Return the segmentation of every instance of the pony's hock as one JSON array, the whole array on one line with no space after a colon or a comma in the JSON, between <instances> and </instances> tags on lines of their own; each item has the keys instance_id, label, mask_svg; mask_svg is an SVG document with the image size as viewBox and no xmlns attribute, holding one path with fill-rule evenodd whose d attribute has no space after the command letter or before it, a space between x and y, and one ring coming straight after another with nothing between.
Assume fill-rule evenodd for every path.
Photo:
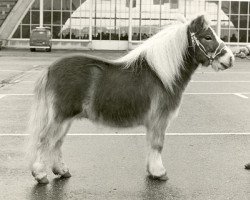
<instances>
[{"instance_id":1,"label":"pony's hock","mask_svg":"<svg viewBox=\"0 0 250 200\"><path fill-rule=\"evenodd\" d=\"M71 177L68 169L62 159L61 146L73 120L78 118L87 118L94 122L119 127L129 127L139 125L145 126L147 130L148 153L147 158L147 169L149 176L161 180L167 180L166 171L163 165L161 154L164 142L165 131L171 121L178 113L182 95L192 75L199 65L207 66L211 65L216 70L223 70L233 65L234 58L232 53L214 32L204 16L200 16L189 23L173 25L163 30L146 41L137 48L118 60L113 61L82 54L65 57L52 64L43 74L37 83L35 88L34 103L30 120L29 131L31 135L30 144L31 169L36 180L42 183L47 183L46 161L49 154L52 158L52 168L54 173L64 177Z\"/></svg>"}]
</instances>

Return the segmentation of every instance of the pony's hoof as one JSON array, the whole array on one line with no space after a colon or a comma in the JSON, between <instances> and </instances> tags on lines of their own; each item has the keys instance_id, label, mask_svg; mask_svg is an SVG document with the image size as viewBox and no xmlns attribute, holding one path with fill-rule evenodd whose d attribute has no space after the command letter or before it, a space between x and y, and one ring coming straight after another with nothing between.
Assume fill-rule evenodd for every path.
<instances>
[{"instance_id":1,"label":"pony's hoof","mask_svg":"<svg viewBox=\"0 0 250 200\"><path fill-rule=\"evenodd\" d=\"M48 174L44 173L39 174L34 171L32 171L32 175L39 184L48 184L49 182L48 177L47 179L47 175Z\"/></svg>"},{"instance_id":2,"label":"pony's hoof","mask_svg":"<svg viewBox=\"0 0 250 200\"><path fill-rule=\"evenodd\" d=\"M49 182L48 178L46 176L40 179L36 179L39 184L48 184Z\"/></svg>"},{"instance_id":3,"label":"pony's hoof","mask_svg":"<svg viewBox=\"0 0 250 200\"><path fill-rule=\"evenodd\" d=\"M155 176L151 174L150 173L149 178L154 179L152 180L166 181L168 180L167 174L166 173L161 176Z\"/></svg>"},{"instance_id":4,"label":"pony's hoof","mask_svg":"<svg viewBox=\"0 0 250 200\"><path fill-rule=\"evenodd\" d=\"M68 169L66 170L67 169L61 170L59 170L55 168L53 168L52 171L55 175L60 175L61 178L70 178L71 176L71 175Z\"/></svg>"},{"instance_id":5,"label":"pony's hoof","mask_svg":"<svg viewBox=\"0 0 250 200\"><path fill-rule=\"evenodd\" d=\"M250 163L249 163L245 165L245 169L248 170L250 170Z\"/></svg>"},{"instance_id":6,"label":"pony's hoof","mask_svg":"<svg viewBox=\"0 0 250 200\"><path fill-rule=\"evenodd\" d=\"M60 176L62 177L60 178L70 178L71 176L70 172L68 171Z\"/></svg>"}]
</instances>

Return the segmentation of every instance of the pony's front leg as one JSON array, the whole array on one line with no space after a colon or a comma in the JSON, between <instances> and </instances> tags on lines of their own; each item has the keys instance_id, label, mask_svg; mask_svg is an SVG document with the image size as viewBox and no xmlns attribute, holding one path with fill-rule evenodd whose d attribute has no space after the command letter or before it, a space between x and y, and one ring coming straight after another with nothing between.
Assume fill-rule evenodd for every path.
<instances>
[{"instance_id":1,"label":"pony's front leg","mask_svg":"<svg viewBox=\"0 0 250 200\"><path fill-rule=\"evenodd\" d=\"M147 158L147 170L149 174L149 176L155 179L164 180L164 181L168 179L166 174L166 170L164 166L163 166L161 154L163 148L166 126L165 124L159 125L159 124L155 127L149 127L147 130L148 153Z\"/></svg>"}]
</instances>

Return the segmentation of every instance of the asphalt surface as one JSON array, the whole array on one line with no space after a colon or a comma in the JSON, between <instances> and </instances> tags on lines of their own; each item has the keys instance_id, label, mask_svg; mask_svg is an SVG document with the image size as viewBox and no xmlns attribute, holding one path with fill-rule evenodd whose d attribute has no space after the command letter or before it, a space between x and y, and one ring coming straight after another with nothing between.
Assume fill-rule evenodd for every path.
<instances>
[{"instance_id":1,"label":"asphalt surface","mask_svg":"<svg viewBox=\"0 0 250 200\"><path fill-rule=\"evenodd\" d=\"M70 51L37 52L33 53L24 50L5 50L0 52L0 178L0 199L7 200L36 200L51 199L55 200L78 199L98 199L159 200L163 199L202 200L225 200L229 199L236 200L245 200L250 199L250 171L245 170L244 166L250 159L250 61L244 60L237 60L235 67L226 71L217 73L208 68L197 69L185 93L179 115L168 129L163 154L163 161L170 179L166 182L159 182L147 178L145 170L146 144L144 135L145 131L143 127L124 129L115 129L93 124L86 120L76 121L71 128L63 146L64 158L71 171L72 177L66 180L59 179L53 174L49 173L50 184L45 186L37 185L30 173L27 166L27 159L25 155L25 148L28 137L25 132L30 107L32 100L32 93L35 81L39 76L42 70L58 58L74 52ZM87 53L113 59L122 55L127 52L117 52L90 51L82 53Z\"/></svg>"}]
</instances>

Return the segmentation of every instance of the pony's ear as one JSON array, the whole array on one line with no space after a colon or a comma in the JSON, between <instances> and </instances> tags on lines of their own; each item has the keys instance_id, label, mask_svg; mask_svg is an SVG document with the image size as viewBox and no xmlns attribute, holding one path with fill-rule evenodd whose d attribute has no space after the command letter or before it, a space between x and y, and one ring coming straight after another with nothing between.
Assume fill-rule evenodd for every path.
<instances>
[{"instance_id":1,"label":"pony's ear","mask_svg":"<svg viewBox=\"0 0 250 200\"><path fill-rule=\"evenodd\" d=\"M207 29L209 25L209 21L207 19L204 15L201 15L192 20L189 26L190 27L190 31L196 33L203 30Z\"/></svg>"}]
</instances>

